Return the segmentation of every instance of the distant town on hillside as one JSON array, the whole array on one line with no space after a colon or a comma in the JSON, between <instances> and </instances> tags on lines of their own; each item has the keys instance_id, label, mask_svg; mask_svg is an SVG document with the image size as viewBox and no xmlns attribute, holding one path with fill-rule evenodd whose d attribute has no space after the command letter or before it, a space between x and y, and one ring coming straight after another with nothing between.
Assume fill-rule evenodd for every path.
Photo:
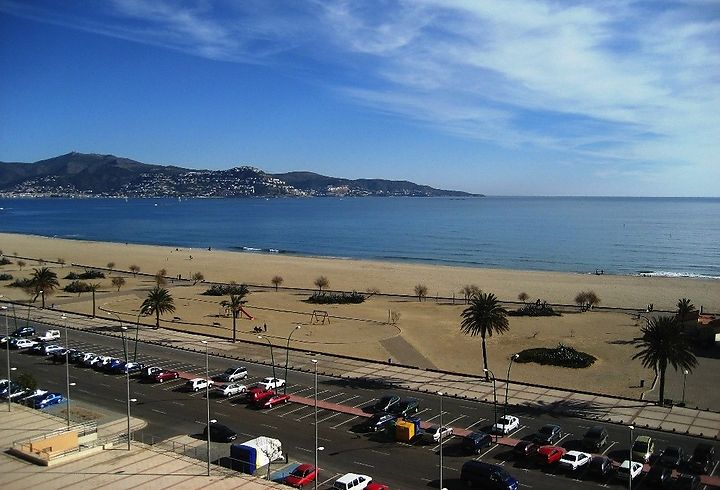
<instances>
[{"instance_id":1,"label":"distant town on hillside","mask_svg":"<svg viewBox=\"0 0 720 490\"><path fill-rule=\"evenodd\" d=\"M88 154L73 152L33 163L13 162L0 162L0 195L4 197L204 197L208 198L253 197L371 196L450 197L480 197L481 195L451 190L443 190L406 181L396 181L380 179L348 179L324 176L310 172L293 172L278 174L270 174L251 166L241 166L225 170L196 170L174 166L152 165L112 155Z\"/></svg>"}]
</instances>

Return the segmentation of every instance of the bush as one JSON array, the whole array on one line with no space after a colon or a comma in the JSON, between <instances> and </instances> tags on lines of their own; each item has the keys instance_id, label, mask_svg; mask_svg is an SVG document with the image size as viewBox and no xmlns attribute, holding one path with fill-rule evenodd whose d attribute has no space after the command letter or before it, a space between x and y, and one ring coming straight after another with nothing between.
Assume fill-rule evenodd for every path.
<instances>
[{"instance_id":1,"label":"bush","mask_svg":"<svg viewBox=\"0 0 720 490\"><path fill-rule=\"evenodd\" d=\"M13 278L12 274L6 273L2 274L0 274L0 281L3 281L12 280Z\"/></svg>"},{"instance_id":2,"label":"bush","mask_svg":"<svg viewBox=\"0 0 720 490\"><path fill-rule=\"evenodd\" d=\"M25 289L32 288L33 284L33 283L32 279L28 278L23 278L21 279L17 279L8 285L8 287L15 287Z\"/></svg>"},{"instance_id":3,"label":"bush","mask_svg":"<svg viewBox=\"0 0 720 490\"><path fill-rule=\"evenodd\" d=\"M589 354L575 350L577 349L559 344L556 348L552 349L546 348L540 348L528 349L520 352L516 362L523 363L533 362L544 365L550 365L573 368L585 368L590 366L595 362L596 358Z\"/></svg>"},{"instance_id":4,"label":"bush","mask_svg":"<svg viewBox=\"0 0 720 490\"><path fill-rule=\"evenodd\" d=\"M546 316L561 316L561 314L555 311L551 306L546 303L542 303L538 305L537 303L532 303L523 306L517 310L512 311L508 312L508 316L529 316L533 317Z\"/></svg>"},{"instance_id":5,"label":"bush","mask_svg":"<svg viewBox=\"0 0 720 490\"><path fill-rule=\"evenodd\" d=\"M212 284L206 291L202 293L203 295L216 296L225 296L235 294L241 294L241 288L243 288L243 285L233 284Z\"/></svg>"},{"instance_id":6,"label":"bush","mask_svg":"<svg viewBox=\"0 0 720 490\"><path fill-rule=\"evenodd\" d=\"M363 294L354 291L350 293L341 292L343 293L315 293L307 299L307 302L317 304L359 304L364 302L366 298Z\"/></svg>"},{"instance_id":7,"label":"bush","mask_svg":"<svg viewBox=\"0 0 720 490\"><path fill-rule=\"evenodd\" d=\"M80 274L74 273L70 273L64 278L70 280L81 280L100 279L105 278L105 273L98 271L87 270Z\"/></svg>"},{"instance_id":8,"label":"bush","mask_svg":"<svg viewBox=\"0 0 720 490\"><path fill-rule=\"evenodd\" d=\"M12 261L11 261L5 257L1 257L0 260L0 265L7 265L12 264Z\"/></svg>"},{"instance_id":9,"label":"bush","mask_svg":"<svg viewBox=\"0 0 720 490\"><path fill-rule=\"evenodd\" d=\"M81 281L74 281L64 287L63 290L67 292L80 294L81 293L90 292L91 288L89 284Z\"/></svg>"}]
</instances>

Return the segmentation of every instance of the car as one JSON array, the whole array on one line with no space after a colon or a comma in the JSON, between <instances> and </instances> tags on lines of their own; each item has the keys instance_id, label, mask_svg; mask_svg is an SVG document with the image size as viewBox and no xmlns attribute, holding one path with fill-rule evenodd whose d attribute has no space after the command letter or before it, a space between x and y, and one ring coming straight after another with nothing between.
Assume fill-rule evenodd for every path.
<instances>
[{"instance_id":1,"label":"car","mask_svg":"<svg viewBox=\"0 0 720 490\"><path fill-rule=\"evenodd\" d=\"M708 473L713 467L715 463L715 447L706 443L699 443L695 448L689 462L689 467L691 471L702 474Z\"/></svg>"},{"instance_id":2,"label":"car","mask_svg":"<svg viewBox=\"0 0 720 490\"><path fill-rule=\"evenodd\" d=\"M471 460L464 463L461 469L460 477L460 481L464 484L469 487L490 488L498 490L517 490L520 483L501 466L475 460Z\"/></svg>"},{"instance_id":3,"label":"car","mask_svg":"<svg viewBox=\"0 0 720 490\"><path fill-rule=\"evenodd\" d=\"M696 475L688 474L679 474L673 484L672 488L675 490L696 490L700 488L701 482L700 478Z\"/></svg>"},{"instance_id":4,"label":"car","mask_svg":"<svg viewBox=\"0 0 720 490\"><path fill-rule=\"evenodd\" d=\"M180 377L179 373L175 371L165 370L161 370L159 371L155 371L153 375L149 378L153 381L161 383L167 380L172 380L177 379Z\"/></svg>"},{"instance_id":5,"label":"car","mask_svg":"<svg viewBox=\"0 0 720 490\"><path fill-rule=\"evenodd\" d=\"M428 442L439 442L441 438L445 440L453 435L453 427L433 425L426 428L422 435L424 440Z\"/></svg>"},{"instance_id":6,"label":"car","mask_svg":"<svg viewBox=\"0 0 720 490\"><path fill-rule=\"evenodd\" d=\"M566 452L566 450L559 446L549 445L545 445L538 448L535 458L539 465L551 465L556 463L560 461L560 460Z\"/></svg>"},{"instance_id":7,"label":"car","mask_svg":"<svg viewBox=\"0 0 720 490\"><path fill-rule=\"evenodd\" d=\"M416 414L419 410L419 401L414 398L402 398L398 403L391 407L391 412L394 413L400 417L407 417Z\"/></svg>"},{"instance_id":8,"label":"car","mask_svg":"<svg viewBox=\"0 0 720 490\"><path fill-rule=\"evenodd\" d=\"M246 397L247 401L251 403L254 403L261 399L265 398L272 394L275 394L275 390L267 389L257 386L255 386L248 389Z\"/></svg>"},{"instance_id":9,"label":"car","mask_svg":"<svg viewBox=\"0 0 720 490\"><path fill-rule=\"evenodd\" d=\"M382 397L373 405L372 410L375 412L389 412L394 406L400 402L401 398L396 395L386 395Z\"/></svg>"},{"instance_id":10,"label":"car","mask_svg":"<svg viewBox=\"0 0 720 490\"><path fill-rule=\"evenodd\" d=\"M141 377L145 379L152 379L156 373L163 371L164 370L160 367L156 366L148 366L141 372Z\"/></svg>"},{"instance_id":11,"label":"car","mask_svg":"<svg viewBox=\"0 0 720 490\"><path fill-rule=\"evenodd\" d=\"M643 463L635 461L624 460L622 464L618 468L616 474L616 478L624 480L633 479L637 478L642 472L643 467Z\"/></svg>"},{"instance_id":12,"label":"car","mask_svg":"<svg viewBox=\"0 0 720 490\"><path fill-rule=\"evenodd\" d=\"M398 417L397 415L392 413L386 412L378 412L371 417L367 419L363 425L364 429L373 432L377 432L385 428L388 424L393 424L397 421Z\"/></svg>"},{"instance_id":13,"label":"car","mask_svg":"<svg viewBox=\"0 0 720 490\"><path fill-rule=\"evenodd\" d=\"M61 403L65 401L65 399L61 393L51 392L34 399L33 403L35 409L42 409L47 407L53 405Z\"/></svg>"},{"instance_id":14,"label":"car","mask_svg":"<svg viewBox=\"0 0 720 490\"><path fill-rule=\"evenodd\" d=\"M114 358L110 356L97 356L100 357L96 360L97 361L92 363L92 367L95 369L100 370L104 370L113 362Z\"/></svg>"},{"instance_id":15,"label":"car","mask_svg":"<svg viewBox=\"0 0 720 490\"><path fill-rule=\"evenodd\" d=\"M608 436L607 430L602 426L592 426L584 435L582 441L582 445L585 450L594 452L598 451L607 444Z\"/></svg>"},{"instance_id":16,"label":"car","mask_svg":"<svg viewBox=\"0 0 720 490\"><path fill-rule=\"evenodd\" d=\"M61 351L55 352L51 354L52 359L54 363L63 363L67 360L68 362L72 362L73 354L78 351L74 349L62 349Z\"/></svg>"},{"instance_id":17,"label":"car","mask_svg":"<svg viewBox=\"0 0 720 490\"><path fill-rule=\"evenodd\" d=\"M48 393L48 390L37 389L26 394L17 402L28 405L33 405L33 399L40 397Z\"/></svg>"},{"instance_id":18,"label":"car","mask_svg":"<svg viewBox=\"0 0 720 490\"><path fill-rule=\"evenodd\" d=\"M645 463L649 461L655 449L655 444L650 436L638 436L634 442L631 451L631 456L633 461L639 461Z\"/></svg>"},{"instance_id":19,"label":"car","mask_svg":"<svg viewBox=\"0 0 720 490\"><path fill-rule=\"evenodd\" d=\"M57 340L61 338L61 335L59 330L48 330L42 335L37 337L36 340L41 341L48 341Z\"/></svg>"},{"instance_id":20,"label":"car","mask_svg":"<svg viewBox=\"0 0 720 490\"><path fill-rule=\"evenodd\" d=\"M533 442L525 440L521 440L513 447L512 452L516 459L523 459L534 456L539 448L539 446Z\"/></svg>"},{"instance_id":21,"label":"car","mask_svg":"<svg viewBox=\"0 0 720 490\"><path fill-rule=\"evenodd\" d=\"M37 334L34 328L29 326L24 327L20 327L13 331L10 335L10 337L19 338L33 337Z\"/></svg>"},{"instance_id":22,"label":"car","mask_svg":"<svg viewBox=\"0 0 720 490\"><path fill-rule=\"evenodd\" d=\"M492 443L492 436L484 432L475 431L477 432L471 432L463 437L461 445L465 451L475 454L480 454L484 448L489 447Z\"/></svg>"},{"instance_id":23,"label":"car","mask_svg":"<svg viewBox=\"0 0 720 490\"><path fill-rule=\"evenodd\" d=\"M215 422L211 421L210 426L210 440L217 442L231 442L237 438L237 433L226 426L222 424ZM206 425L203 431L203 436L206 440L208 436L208 426Z\"/></svg>"},{"instance_id":24,"label":"car","mask_svg":"<svg viewBox=\"0 0 720 490\"><path fill-rule=\"evenodd\" d=\"M348 473L335 480L332 488L336 490L361 490L366 489L369 484L372 480L370 476L352 473Z\"/></svg>"},{"instance_id":25,"label":"car","mask_svg":"<svg viewBox=\"0 0 720 490\"><path fill-rule=\"evenodd\" d=\"M54 344L44 345L42 353L47 356L50 356L56 353L63 352L65 351L65 347Z\"/></svg>"},{"instance_id":26,"label":"car","mask_svg":"<svg viewBox=\"0 0 720 490\"><path fill-rule=\"evenodd\" d=\"M43 354L44 348L46 344L43 342L37 341L33 341L36 343L30 348L29 348L27 352L31 354L38 355Z\"/></svg>"},{"instance_id":27,"label":"car","mask_svg":"<svg viewBox=\"0 0 720 490\"><path fill-rule=\"evenodd\" d=\"M193 378L195 379L188 380L185 385L186 389L190 391L196 392L200 390L212 387L214 383L212 380L207 380L203 378Z\"/></svg>"},{"instance_id":28,"label":"car","mask_svg":"<svg viewBox=\"0 0 720 490\"><path fill-rule=\"evenodd\" d=\"M551 445L557 442L561 439L562 435L561 427L557 425L553 424L546 424L539 429L537 433L533 437L533 441L540 445Z\"/></svg>"},{"instance_id":29,"label":"car","mask_svg":"<svg viewBox=\"0 0 720 490\"><path fill-rule=\"evenodd\" d=\"M656 488L665 488L672 482L672 469L669 468L660 464L653 465L645 476L645 485Z\"/></svg>"},{"instance_id":30,"label":"car","mask_svg":"<svg viewBox=\"0 0 720 490\"><path fill-rule=\"evenodd\" d=\"M78 365L79 364L85 365L85 362L91 358L95 357L97 355L91 352L83 352L82 354L77 361Z\"/></svg>"},{"instance_id":31,"label":"car","mask_svg":"<svg viewBox=\"0 0 720 490\"><path fill-rule=\"evenodd\" d=\"M12 398L12 393L18 392L23 389L19 384L14 381L8 382L8 380L4 379L0 381L0 398L7 399L9 392Z\"/></svg>"},{"instance_id":32,"label":"car","mask_svg":"<svg viewBox=\"0 0 720 490\"><path fill-rule=\"evenodd\" d=\"M219 381L229 382L233 382L239 380L248 378L248 373L246 367L233 367L228 369L218 377Z\"/></svg>"},{"instance_id":33,"label":"car","mask_svg":"<svg viewBox=\"0 0 720 490\"><path fill-rule=\"evenodd\" d=\"M300 488L313 482L318 477L318 471L316 467L310 464L300 464L291 472L287 476L284 482L285 484L296 488Z\"/></svg>"},{"instance_id":34,"label":"car","mask_svg":"<svg viewBox=\"0 0 720 490\"><path fill-rule=\"evenodd\" d=\"M658 462L664 466L671 468L678 468L684 463L685 459L685 452L683 447L679 446L669 446L665 448L658 459Z\"/></svg>"},{"instance_id":35,"label":"car","mask_svg":"<svg viewBox=\"0 0 720 490\"><path fill-rule=\"evenodd\" d=\"M606 456L602 455L597 455L599 456L594 456L588 466L588 473L599 477L604 478L613 472L614 467L612 459Z\"/></svg>"},{"instance_id":36,"label":"car","mask_svg":"<svg viewBox=\"0 0 720 490\"><path fill-rule=\"evenodd\" d=\"M384 484L378 482L372 481L366 486L366 490L390 490L388 486Z\"/></svg>"},{"instance_id":37,"label":"car","mask_svg":"<svg viewBox=\"0 0 720 490\"><path fill-rule=\"evenodd\" d=\"M85 353L79 350L71 349L70 350L68 354L68 362L77 364L76 363L80 362L83 358L85 354Z\"/></svg>"},{"instance_id":38,"label":"car","mask_svg":"<svg viewBox=\"0 0 720 490\"><path fill-rule=\"evenodd\" d=\"M127 363L123 363L119 368L120 372L125 374L130 373L130 374L135 373L141 372L145 367L143 363L133 362L129 362Z\"/></svg>"},{"instance_id":39,"label":"car","mask_svg":"<svg viewBox=\"0 0 720 490\"><path fill-rule=\"evenodd\" d=\"M505 415L499 419L492 427L493 432L496 433L505 435L519 428L520 423L519 418L511 415Z\"/></svg>"},{"instance_id":40,"label":"car","mask_svg":"<svg viewBox=\"0 0 720 490\"><path fill-rule=\"evenodd\" d=\"M227 397L245 393L247 392L247 388L245 385L238 383L231 383L224 386L217 387L215 392L223 396Z\"/></svg>"},{"instance_id":41,"label":"car","mask_svg":"<svg viewBox=\"0 0 720 490\"><path fill-rule=\"evenodd\" d=\"M15 340L11 341L10 346L12 348L20 350L21 349L30 349L39 344L38 342L24 338L20 338Z\"/></svg>"},{"instance_id":42,"label":"car","mask_svg":"<svg viewBox=\"0 0 720 490\"><path fill-rule=\"evenodd\" d=\"M575 471L589 464L592 458L591 454L584 452L575 450L571 450L562 455L558 463L561 468L570 470L571 471Z\"/></svg>"},{"instance_id":43,"label":"car","mask_svg":"<svg viewBox=\"0 0 720 490\"><path fill-rule=\"evenodd\" d=\"M290 401L290 395L284 394L277 394L273 392L270 395L255 402L258 407L263 408L272 408L272 406L276 405Z\"/></svg>"},{"instance_id":44,"label":"car","mask_svg":"<svg viewBox=\"0 0 720 490\"><path fill-rule=\"evenodd\" d=\"M125 361L120 359L114 358L106 367L107 371L116 373L121 371L125 364Z\"/></svg>"},{"instance_id":45,"label":"car","mask_svg":"<svg viewBox=\"0 0 720 490\"><path fill-rule=\"evenodd\" d=\"M257 383L257 386L261 387L265 389L276 389L280 388L285 385L285 380L277 378L269 377L264 378L264 379Z\"/></svg>"}]
</instances>

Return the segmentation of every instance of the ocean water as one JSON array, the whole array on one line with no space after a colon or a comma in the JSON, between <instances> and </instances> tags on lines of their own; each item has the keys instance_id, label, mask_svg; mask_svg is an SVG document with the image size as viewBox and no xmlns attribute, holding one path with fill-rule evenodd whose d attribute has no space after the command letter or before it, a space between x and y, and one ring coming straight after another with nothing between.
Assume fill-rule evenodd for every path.
<instances>
[{"instance_id":1,"label":"ocean water","mask_svg":"<svg viewBox=\"0 0 720 490\"><path fill-rule=\"evenodd\" d=\"M278 253L345 258L360 258L527 270L541 270L632 275L637 274L720 278L720 198L659 198L489 197L483 198L342 198L212 199L0 199L0 231L77 239L222 249L260 253Z\"/></svg>"}]
</instances>

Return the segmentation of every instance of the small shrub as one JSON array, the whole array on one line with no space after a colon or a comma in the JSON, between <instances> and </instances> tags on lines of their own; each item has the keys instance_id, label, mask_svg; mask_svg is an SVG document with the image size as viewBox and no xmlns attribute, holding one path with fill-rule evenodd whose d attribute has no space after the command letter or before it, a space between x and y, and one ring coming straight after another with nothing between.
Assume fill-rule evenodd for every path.
<instances>
[{"instance_id":1,"label":"small shrub","mask_svg":"<svg viewBox=\"0 0 720 490\"><path fill-rule=\"evenodd\" d=\"M527 304L516 310L508 312L508 316L528 316L532 317L549 316L561 316L561 314L555 311L551 306L544 302L540 304L535 303Z\"/></svg>"},{"instance_id":2,"label":"small shrub","mask_svg":"<svg viewBox=\"0 0 720 490\"><path fill-rule=\"evenodd\" d=\"M12 264L12 261L5 257L1 257L3 258L0 258L0 266L3 265L7 265Z\"/></svg>"},{"instance_id":3,"label":"small shrub","mask_svg":"<svg viewBox=\"0 0 720 490\"><path fill-rule=\"evenodd\" d=\"M3 281L12 280L13 278L12 274L6 273L2 274L0 274L0 281Z\"/></svg>"},{"instance_id":4,"label":"small shrub","mask_svg":"<svg viewBox=\"0 0 720 490\"><path fill-rule=\"evenodd\" d=\"M19 278L14 281L7 286L10 287L15 287L19 288L24 289L32 288L33 284L33 282L31 278Z\"/></svg>"},{"instance_id":5,"label":"small shrub","mask_svg":"<svg viewBox=\"0 0 720 490\"><path fill-rule=\"evenodd\" d=\"M315 304L359 304L364 302L366 298L363 294L354 291L350 293L341 292L343 293L315 293L307 299L307 302Z\"/></svg>"},{"instance_id":6,"label":"small shrub","mask_svg":"<svg viewBox=\"0 0 720 490\"><path fill-rule=\"evenodd\" d=\"M105 274L103 272L90 270L86 270L85 272L79 274L70 272L64 279L71 280L85 280L100 279L105 278Z\"/></svg>"},{"instance_id":7,"label":"small shrub","mask_svg":"<svg viewBox=\"0 0 720 490\"><path fill-rule=\"evenodd\" d=\"M239 285L235 283L229 284L214 284L209 287L206 291L202 293L203 295L214 296L227 296L241 293L241 289L243 285Z\"/></svg>"},{"instance_id":8,"label":"small shrub","mask_svg":"<svg viewBox=\"0 0 720 490\"><path fill-rule=\"evenodd\" d=\"M556 348L552 349L548 348L539 348L527 349L520 352L516 362L523 363L534 362L543 365L550 365L573 368L586 368L590 366L595 362L596 358L588 353L581 352L571 347L560 344Z\"/></svg>"},{"instance_id":9,"label":"small shrub","mask_svg":"<svg viewBox=\"0 0 720 490\"><path fill-rule=\"evenodd\" d=\"M93 289L91 287L89 284L82 281L75 280L64 287L63 290L70 293L77 293L79 294L89 292Z\"/></svg>"}]
</instances>

